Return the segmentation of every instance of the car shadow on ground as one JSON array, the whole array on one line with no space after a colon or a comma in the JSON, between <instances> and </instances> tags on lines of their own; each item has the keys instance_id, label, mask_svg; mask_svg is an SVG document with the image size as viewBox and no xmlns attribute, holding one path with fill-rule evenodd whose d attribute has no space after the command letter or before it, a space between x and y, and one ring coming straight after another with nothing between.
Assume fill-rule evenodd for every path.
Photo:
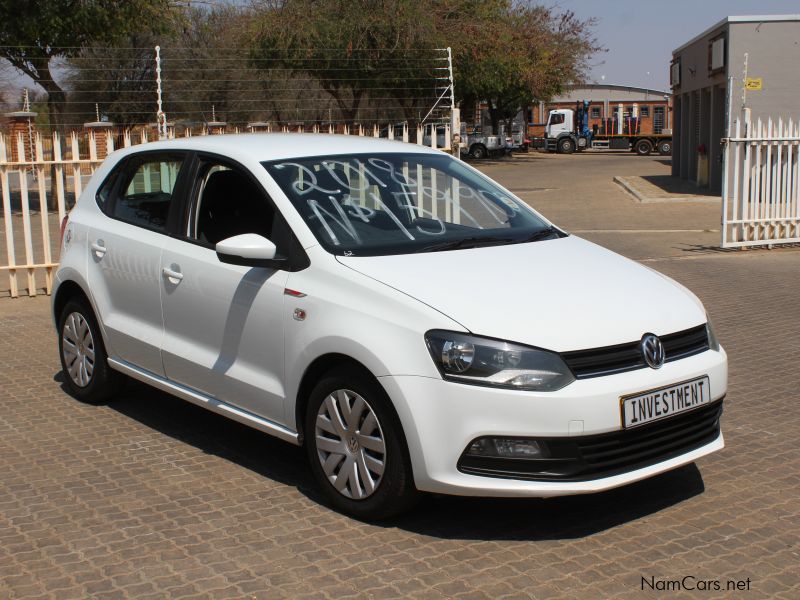
<instances>
[{"instance_id":1,"label":"car shadow on ground","mask_svg":"<svg viewBox=\"0 0 800 600\"><path fill-rule=\"evenodd\" d=\"M549 540L582 538L651 515L701 494L705 490L701 474L695 465L691 464L651 479L602 493L546 499L531 498L515 499L466 498L440 495L424 495L416 508L407 514L376 524L382 527L393 527L437 538L483 540ZM117 412L172 438L229 461L279 483L293 487L316 503L326 504L325 499L316 487L303 450L246 426L134 381L129 381L120 395L106 406ZM60 372L54 379L61 382L64 390L63 377Z\"/></svg>"}]
</instances>

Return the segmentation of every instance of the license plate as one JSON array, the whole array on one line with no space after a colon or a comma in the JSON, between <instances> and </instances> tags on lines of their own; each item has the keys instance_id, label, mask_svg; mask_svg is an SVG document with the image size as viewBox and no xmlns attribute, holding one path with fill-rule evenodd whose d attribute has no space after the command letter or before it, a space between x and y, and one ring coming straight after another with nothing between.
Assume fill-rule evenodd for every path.
<instances>
[{"instance_id":1,"label":"license plate","mask_svg":"<svg viewBox=\"0 0 800 600\"><path fill-rule=\"evenodd\" d=\"M624 428L631 428L689 411L710 402L710 384L708 376L703 376L698 378L661 388L639 393L621 398L622 423Z\"/></svg>"}]
</instances>

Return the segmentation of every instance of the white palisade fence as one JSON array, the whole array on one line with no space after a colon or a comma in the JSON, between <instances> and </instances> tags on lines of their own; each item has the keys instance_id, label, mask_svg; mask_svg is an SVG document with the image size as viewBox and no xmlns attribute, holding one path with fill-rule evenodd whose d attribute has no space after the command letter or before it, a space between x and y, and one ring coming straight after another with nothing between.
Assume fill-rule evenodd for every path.
<instances>
[{"instance_id":1,"label":"white palisade fence","mask_svg":"<svg viewBox=\"0 0 800 600\"><path fill-rule=\"evenodd\" d=\"M725 172L723 182L722 247L726 248L791 243L800 243L800 124L793 121L773 120L750 122L748 110L742 118L735 121L734 136L727 139L725 149Z\"/></svg>"},{"instance_id":2,"label":"white palisade fence","mask_svg":"<svg viewBox=\"0 0 800 600\"><path fill-rule=\"evenodd\" d=\"M108 154L115 150L115 144L125 147L156 140L153 130L136 132L125 130L121 134L96 136L92 131L83 134L73 133L64 141L57 133L45 137L38 133L33 136L33 142L21 134L16 139L0 134L0 191L3 209L0 231L0 297L35 296L38 292L51 293L54 273L58 263L60 224L81 193L88 179ZM429 125L410 129L407 125L371 126L351 125L275 126L273 131L290 132L307 132L382 137L429 146L448 152L452 149L450 125ZM212 132L203 127L199 135L208 135ZM261 130L269 132L274 128L266 124ZM3 285L3 273L7 274L7 284ZM184 136L193 135L187 129ZM174 131L170 131L169 137L175 137ZM235 127L231 133L240 133ZM255 130L245 128L243 132Z\"/></svg>"}]
</instances>

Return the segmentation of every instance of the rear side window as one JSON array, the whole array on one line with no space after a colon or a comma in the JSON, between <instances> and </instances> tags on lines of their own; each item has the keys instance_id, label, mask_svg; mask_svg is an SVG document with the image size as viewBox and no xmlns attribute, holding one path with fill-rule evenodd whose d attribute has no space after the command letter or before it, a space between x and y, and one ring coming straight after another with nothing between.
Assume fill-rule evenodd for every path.
<instances>
[{"instance_id":1,"label":"rear side window","mask_svg":"<svg viewBox=\"0 0 800 600\"><path fill-rule=\"evenodd\" d=\"M144 159L136 161L126 170L126 175L117 189L117 196L114 202L111 215L120 220L150 229L165 231L175 186L184 161L181 157L171 156L151 156Z\"/></svg>"}]
</instances>

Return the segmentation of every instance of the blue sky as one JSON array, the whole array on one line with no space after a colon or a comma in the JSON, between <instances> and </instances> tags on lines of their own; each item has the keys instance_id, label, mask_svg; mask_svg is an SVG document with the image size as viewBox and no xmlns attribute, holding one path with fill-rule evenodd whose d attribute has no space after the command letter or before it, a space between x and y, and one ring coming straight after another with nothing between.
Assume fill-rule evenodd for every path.
<instances>
[{"instance_id":1,"label":"blue sky","mask_svg":"<svg viewBox=\"0 0 800 600\"><path fill-rule=\"evenodd\" d=\"M672 51L728 15L800 14L800 0L554 0L551 4L559 8L573 11L581 18L597 17L595 32L599 42L608 51L595 57L591 78L598 83L640 86L668 91L668 70Z\"/></svg>"}]
</instances>

